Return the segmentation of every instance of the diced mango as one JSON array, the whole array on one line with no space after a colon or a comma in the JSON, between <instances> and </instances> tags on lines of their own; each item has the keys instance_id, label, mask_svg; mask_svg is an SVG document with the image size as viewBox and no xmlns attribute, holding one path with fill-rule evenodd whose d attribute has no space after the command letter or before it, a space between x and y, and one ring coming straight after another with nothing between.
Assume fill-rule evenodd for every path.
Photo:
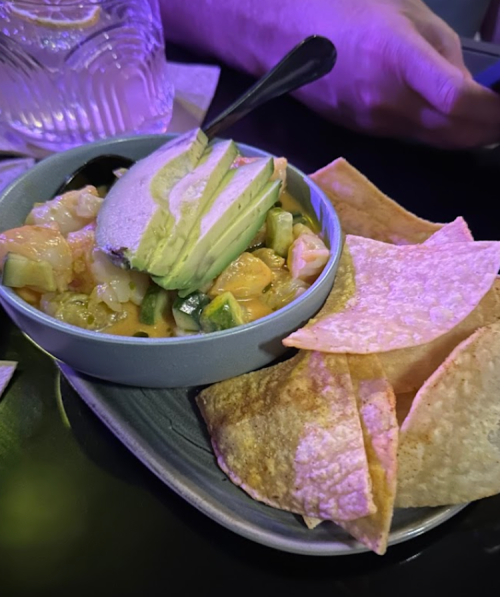
<instances>
[{"instance_id":1,"label":"diced mango","mask_svg":"<svg viewBox=\"0 0 500 597\"><path fill-rule=\"evenodd\" d=\"M252 254L244 252L234 261L218 276L209 292L209 296L214 297L229 291L237 299L243 299L257 297L262 294L263 290L271 283L273 276L271 269L260 259Z\"/></svg>"},{"instance_id":2,"label":"diced mango","mask_svg":"<svg viewBox=\"0 0 500 597\"><path fill-rule=\"evenodd\" d=\"M285 263L285 259L275 253L272 249L268 248L262 248L255 250L252 254L262 260L266 265L272 269L279 269L284 267Z\"/></svg>"}]
</instances>

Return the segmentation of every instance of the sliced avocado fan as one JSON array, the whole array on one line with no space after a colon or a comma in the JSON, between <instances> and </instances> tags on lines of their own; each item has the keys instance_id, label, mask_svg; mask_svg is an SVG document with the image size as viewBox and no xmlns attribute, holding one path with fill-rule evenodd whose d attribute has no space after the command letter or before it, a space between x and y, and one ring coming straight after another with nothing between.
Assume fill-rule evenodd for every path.
<instances>
[{"instance_id":1,"label":"sliced avocado fan","mask_svg":"<svg viewBox=\"0 0 500 597\"><path fill-rule=\"evenodd\" d=\"M110 256L115 263L142 271L148 271L149 264L158 245L169 233L174 221L169 209L169 196L173 187L196 167L209 141L201 129L196 129L167 143L147 157L139 161L113 185L106 197L97 218L96 237L97 246Z\"/></svg>"},{"instance_id":2,"label":"sliced avocado fan","mask_svg":"<svg viewBox=\"0 0 500 597\"><path fill-rule=\"evenodd\" d=\"M217 189L228 172L238 153L236 145L233 141L222 141L208 146L202 156L196 168L179 181L170 191L168 202L168 207L172 220L170 233L161 239L150 261L148 272L153 275L164 276L170 271L177 261L179 254L204 211L215 199Z\"/></svg>"},{"instance_id":3,"label":"sliced avocado fan","mask_svg":"<svg viewBox=\"0 0 500 597\"><path fill-rule=\"evenodd\" d=\"M278 180L267 184L256 199L226 231L214 244L195 268L189 287L179 291L179 296L184 296L196 289L203 287L216 277L233 261L246 250L265 221L268 212L279 199L282 182Z\"/></svg>"},{"instance_id":4,"label":"sliced avocado fan","mask_svg":"<svg viewBox=\"0 0 500 597\"><path fill-rule=\"evenodd\" d=\"M213 199L201 214L196 224L192 229L170 272L164 276L153 278L162 288L186 291L200 287L194 285L208 269L213 273L213 265L216 261L222 265L221 270L235 258L227 250L236 238L240 238L243 243L255 226L260 227L263 221L259 210L254 211L254 207L262 201L262 194L273 173L274 168L272 158L260 158L254 162L229 171L224 178ZM255 221L261 221L258 226ZM246 243L240 252L246 248Z\"/></svg>"}]
</instances>

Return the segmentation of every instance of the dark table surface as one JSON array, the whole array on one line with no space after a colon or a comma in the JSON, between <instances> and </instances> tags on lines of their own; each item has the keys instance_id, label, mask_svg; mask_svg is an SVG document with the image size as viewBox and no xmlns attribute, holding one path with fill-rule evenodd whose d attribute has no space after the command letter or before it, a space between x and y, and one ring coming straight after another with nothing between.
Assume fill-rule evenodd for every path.
<instances>
[{"instance_id":1,"label":"dark table surface","mask_svg":"<svg viewBox=\"0 0 500 597\"><path fill-rule=\"evenodd\" d=\"M345 596L379 593L410 596L463 594L494 595L500 594L500 495L471 505L449 522L419 538L394 547L383 558L370 554L332 558L317 558L287 554L257 545L218 526L165 487L120 444L59 376L52 360L36 349L0 310L0 359L19 360L18 371L0 403L0 597L52 595L77 596L86 594L128 596L216 594L294 595L319 594ZM419 215L437 221L449 221L462 214L477 239L500 239L498 214L500 154L493 151L445 152L357 135L332 126L288 97L266 106L227 133L234 138L282 155L308 173L342 154L388 194ZM215 115L251 83L247 77L224 68L210 115ZM473 71L485 67L496 58L496 48L467 44L467 60ZM181 60L192 61L198 59L173 47L169 55Z\"/></svg>"}]
</instances>

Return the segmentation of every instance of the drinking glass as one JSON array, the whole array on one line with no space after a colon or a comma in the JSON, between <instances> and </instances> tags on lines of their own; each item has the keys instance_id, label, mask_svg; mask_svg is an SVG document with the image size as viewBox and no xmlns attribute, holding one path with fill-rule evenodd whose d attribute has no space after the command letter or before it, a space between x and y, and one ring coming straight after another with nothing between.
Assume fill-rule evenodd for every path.
<instances>
[{"instance_id":1,"label":"drinking glass","mask_svg":"<svg viewBox=\"0 0 500 597\"><path fill-rule=\"evenodd\" d=\"M168 78L163 35L158 0L0 0L0 125L15 132L31 144L50 150L60 150L96 140L129 132L149 133L166 131L171 117L173 100L173 88Z\"/></svg>"}]
</instances>

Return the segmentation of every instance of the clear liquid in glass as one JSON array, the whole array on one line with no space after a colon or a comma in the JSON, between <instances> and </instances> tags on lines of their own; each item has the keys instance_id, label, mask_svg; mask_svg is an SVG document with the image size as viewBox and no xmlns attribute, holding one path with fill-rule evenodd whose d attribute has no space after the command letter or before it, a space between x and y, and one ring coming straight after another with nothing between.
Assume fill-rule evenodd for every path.
<instances>
[{"instance_id":1,"label":"clear liquid in glass","mask_svg":"<svg viewBox=\"0 0 500 597\"><path fill-rule=\"evenodd\" d=\"M72 0L37 0L14 2L0 0L0 123L34 145L51 150L61 150L88 142L129 132L149 133L166 131L171 117L173 100L173 88L168 78L162 27L156 0L111 0L76 2Z\"/></svg>"}]
</instances>

